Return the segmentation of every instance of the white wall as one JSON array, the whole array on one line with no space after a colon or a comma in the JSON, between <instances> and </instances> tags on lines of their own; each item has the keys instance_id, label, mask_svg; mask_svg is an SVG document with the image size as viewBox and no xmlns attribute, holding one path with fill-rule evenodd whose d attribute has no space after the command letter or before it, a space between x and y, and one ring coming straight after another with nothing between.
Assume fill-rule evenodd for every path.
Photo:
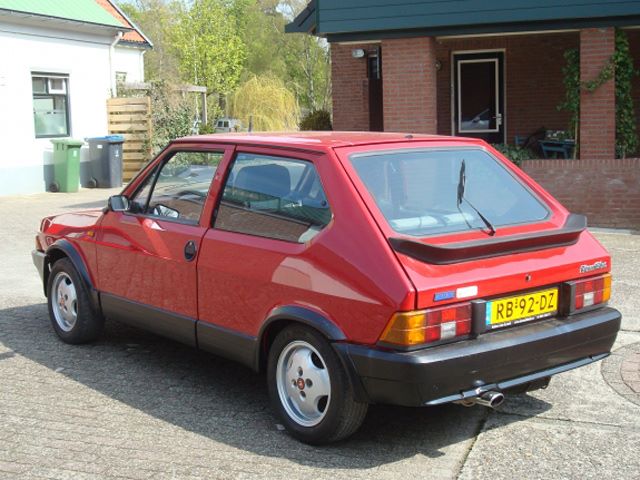
<instances>
[{"instance_id":1,"label":"white wall","mask_svg":"<svg viewBox=\"0 0 640 480\"><path fill-rule=\"evenodd\" d=\"M114 72L127 72L126 82L131 83L140 82L144 82L144 50L122 46L116 46L114 50L113 63Z\"/></svg>"},{"instance_id":2,"label":"white wall","mask_svg":"<svg viewBox=\"0 0 640 480\"><path fill-rule=\"evenodd\" d=\"M71 137L79 139L107 134L107 122L106 101L110 94L109 45L114 37L107 35L93 35L0 23L0 126L0 141L2 148L0 155L0 195L45 191L43 165L51 163L51 143L49 139L36 139L34 129L31 72L40 72L69 74L68 88L70 113ZM83 160L87 154L83 148Z\"/></svg>"}]
</instances>

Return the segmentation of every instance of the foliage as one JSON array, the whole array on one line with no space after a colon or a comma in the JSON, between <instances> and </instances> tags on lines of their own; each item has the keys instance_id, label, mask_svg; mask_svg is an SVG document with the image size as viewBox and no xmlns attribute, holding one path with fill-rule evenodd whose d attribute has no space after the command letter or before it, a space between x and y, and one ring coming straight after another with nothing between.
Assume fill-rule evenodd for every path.
<instances>
[{"instance_id":1,"label":"foliage","mask_svg":"<svg viewBox=\"0 0 640 480\"><path fill-rule=\"evenodd\" d=\"M571 113L570 127L575 133L575 139L578 139L580 108L580 94L582 89L588 92L593 92L615 76L616 120L616 155L623 158L628 154L635 153L638 149L639 145L632 94L631 95L633 77L638 75L633 65L633 59L630 53L628 40L625 31L617 29L615 36L615 51L595 79L581 83L580 74L580 58L578 50L570 49L565 52L566 65L563 69L565 90L565 101L558 106L558 110L565 110Z\"/></svg>"},{"instance_id":2,"label":"foliage","mask_svg":"<svg viewBox=\"0 0 640 480\"><path fill-rule=\"evenodd\" d=\"M247 55L243 76L246 80L254 75L260 76L268 75L280 78L295 95L299 104L304 110L328 109L330 102L331 85L330 80L330 57L328 47L325 40L306 34L284 34L284 28L294 15L306 6L306 0L244 0L244 23L241 27L244 41L247 46Z\"/></svg>"},{"instance_id":3,"label":"foliage","mask_svg":"<svg viewBox=\"0 0 640 480\"><path fill-rule=\"evenodd\" d=\"M616 152L619 157L623 158L638 151L639 143L632 94L632 87L633 77L639 74L634 68L633 58L630 52L628 39L626 33L619 29L616 32L616 47L614 55L615 73L616 113Z\"/></svg>"},{"instance_id":4,"label":"foliage","mask_svg":"<svg viewBox=\"0 0 640 480\"><path fill-rule=\"evenodd\" d=\"M144 62L145 78L152 80L163 80L175 82L179 79L180 56L174 47L172 41L173 33L177 27L177 23L184 11L183 2L162 0L135 0L135 3L121 3L120 7L153 43L153 49L145 51Z\"/></svg>"},{"instance_id":5,"label":"foliage","mask_svg":"<svg viewBox=\"0 0 640 480\"><path fill-rule=\"evenodd\" d=\"M564 102L557 106L558 110L564 110L569 112L571 116L569 126L569 131L574 132L574 138L578 146L579 130L580 104L580 64L579 51L576 49L567 49L564 54L566 63L563 68L565 93L565 97ZM577 153L577 149L574 149L574 157Z\"/></svg>"},{"instance_id":6,"label":"foliage","mask_svg":"<svg viewBox=\"0 0 640 480\"><path fill-rule=\"evenodd\" d=\"M249 125L251 120L254 131L273 131L296 130L299 116L299 108L294 94L288 90L282 81L276 77L267 75L259 77L253 76L242 85L230 96L228 108L231 117L240 119L243 125Z\"/></svg>"},{"instance_id":7,"label":"foliage","mask_svg":"<svg viewBox=\"0 0 640 480\"><path fill-rule=\"evenodd\" d=\"M302 119L299 126L301 130L305 131L316 130L314 131L332 130L332 126L331 117L330 113L326 110L315 110L306 114Z\"/></svg>"},{"instance_id":8,"label":"foliage","mask_svg":"<svg viewBox=\"0 0 640 480\"><path fill-rule=\"evenodd\" d=\"M194 0L190 8L183 12L173 33L173 45L179 53L180 63L179 68L183 79L188 80L193 84L206 86L209 92L223 94L233 91L238 84L246 54L246 48L238 31L238 21L229 9L229 2L222 0Z\"/></svg>"},{"instance_id":9,"label":"foliage","mask_svg":"<svg viewBox=\"0 0 640 480\"><path fill-rule=\"evenodd\" d=\"M151 141L152 153L155 155L169 143L173 139L185 136L190 135L192 131L195 112L193 105L187 98L178 93L175 89L165 82L161 81L151 82L151 87L148 93L151 98L151 107L152 125L153 133Z\"/></svg>"},{"instance_id":10,"label":"foliage","mask_svg":"<svg viewBox=\"0 0 640 480\"><path fill-rule=\"evenodd\" d=\"M523 160L526 160L536 158L536 156L530 149L512 145L506 144L495 144L492 146L515 164L520 166Z\"/></svg>"},{"instance_id":11,"label":"foliage","mask_svg":"<svg viewBox=\"0 0 640 480\"><path fill-rule=\"evenodd\" d=\"M203 85L208 88L208 112L212 119L225 113L225 99L241 84L256 76L261 77L268 76L280 79L295 96L298 104L305 111L331 108L330 57L326 40L305 34L284 34L285 25L306 6L308 0L128 0L122 6L131 19L143 30L154 43L154 48L145 54L145 77L149 80L163 80L174 84L181 83Z\"/></svg>"}]
</instances>

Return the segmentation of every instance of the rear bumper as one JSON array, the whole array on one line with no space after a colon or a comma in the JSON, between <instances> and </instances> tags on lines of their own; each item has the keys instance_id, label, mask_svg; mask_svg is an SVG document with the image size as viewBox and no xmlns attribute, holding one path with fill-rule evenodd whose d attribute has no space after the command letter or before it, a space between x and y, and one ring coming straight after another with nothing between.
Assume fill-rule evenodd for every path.
<instances>
[{"instance_id":1,"label":"rear bumper","mask_svg":"<svg viewBox=\"0 0 640 480\"><path fill-rule=\"evenodd\" d=\"M621 320L620 312L612 308L603 308L598 310L575 315L569 318L554 318L539 322L484 334L475 339L409 352L398 352L345 343L333 344L337 351L359 379L366 399L371 402L410 406L435 405L472 397L489 390L504 390L524 385L546 377L600 360L608 355L619 331Z\"/></svg>"}]
</instances>

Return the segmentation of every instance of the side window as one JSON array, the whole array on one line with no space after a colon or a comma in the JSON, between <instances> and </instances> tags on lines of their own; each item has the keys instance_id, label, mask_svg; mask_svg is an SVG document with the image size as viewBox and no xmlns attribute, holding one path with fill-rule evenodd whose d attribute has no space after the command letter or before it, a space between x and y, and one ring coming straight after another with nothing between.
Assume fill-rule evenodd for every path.
<instances>
[{"instance_id":1,"label":"side window","mask_svg":"<svg viewBox=\"0 0 640 480\"><path fill-rule=\"evenodd\" d=\"M131 211L158 217L174 219L194 223L198 222L215 172L224 154L217 152L191 152L183 151L175 153L156 173L150 174L131 200Z\"/></svg>"},{"instance_id":2,"label":"side window","mask_svg":"<svg viewBox=\"0 0 640 480\"><path fill-rule=\"evenodd\" d=\"M218 229L300 243L304 243L310 240L322 230L331 220L332 214L319 178L314 166L311 162L251 154L238 154L227 180L214 225Z\"/></svg>"}]
</instances>

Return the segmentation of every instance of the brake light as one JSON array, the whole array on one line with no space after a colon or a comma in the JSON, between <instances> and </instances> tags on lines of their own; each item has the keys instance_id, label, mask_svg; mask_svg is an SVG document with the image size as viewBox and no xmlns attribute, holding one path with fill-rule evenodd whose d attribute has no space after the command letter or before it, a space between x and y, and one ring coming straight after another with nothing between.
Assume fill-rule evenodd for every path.
<instances>
[{"instance_id":1,"label":"brake light","mask_svg":"<svg viewBox=\"0 0 640 480\"><path fill-rule=\"evenodd\" d=\"M611 274L606 274L601 276L570 282L572 293L572 301L571 312L599 304L605 303L610 299L611 291Z\"/></svg>"},{"instance_id":2,"label":"brake light","mask_svg":"<svg viewBox=\"0 0 640 480\"><path fill-rule=\"evenodd\" d=\"M471 330L471 303L466 303L445 307L409 312L399 312L394 314L380 337L380 342L403 346L413 346L445 340L468 335Z\"/></svg>"}]
</instances>

